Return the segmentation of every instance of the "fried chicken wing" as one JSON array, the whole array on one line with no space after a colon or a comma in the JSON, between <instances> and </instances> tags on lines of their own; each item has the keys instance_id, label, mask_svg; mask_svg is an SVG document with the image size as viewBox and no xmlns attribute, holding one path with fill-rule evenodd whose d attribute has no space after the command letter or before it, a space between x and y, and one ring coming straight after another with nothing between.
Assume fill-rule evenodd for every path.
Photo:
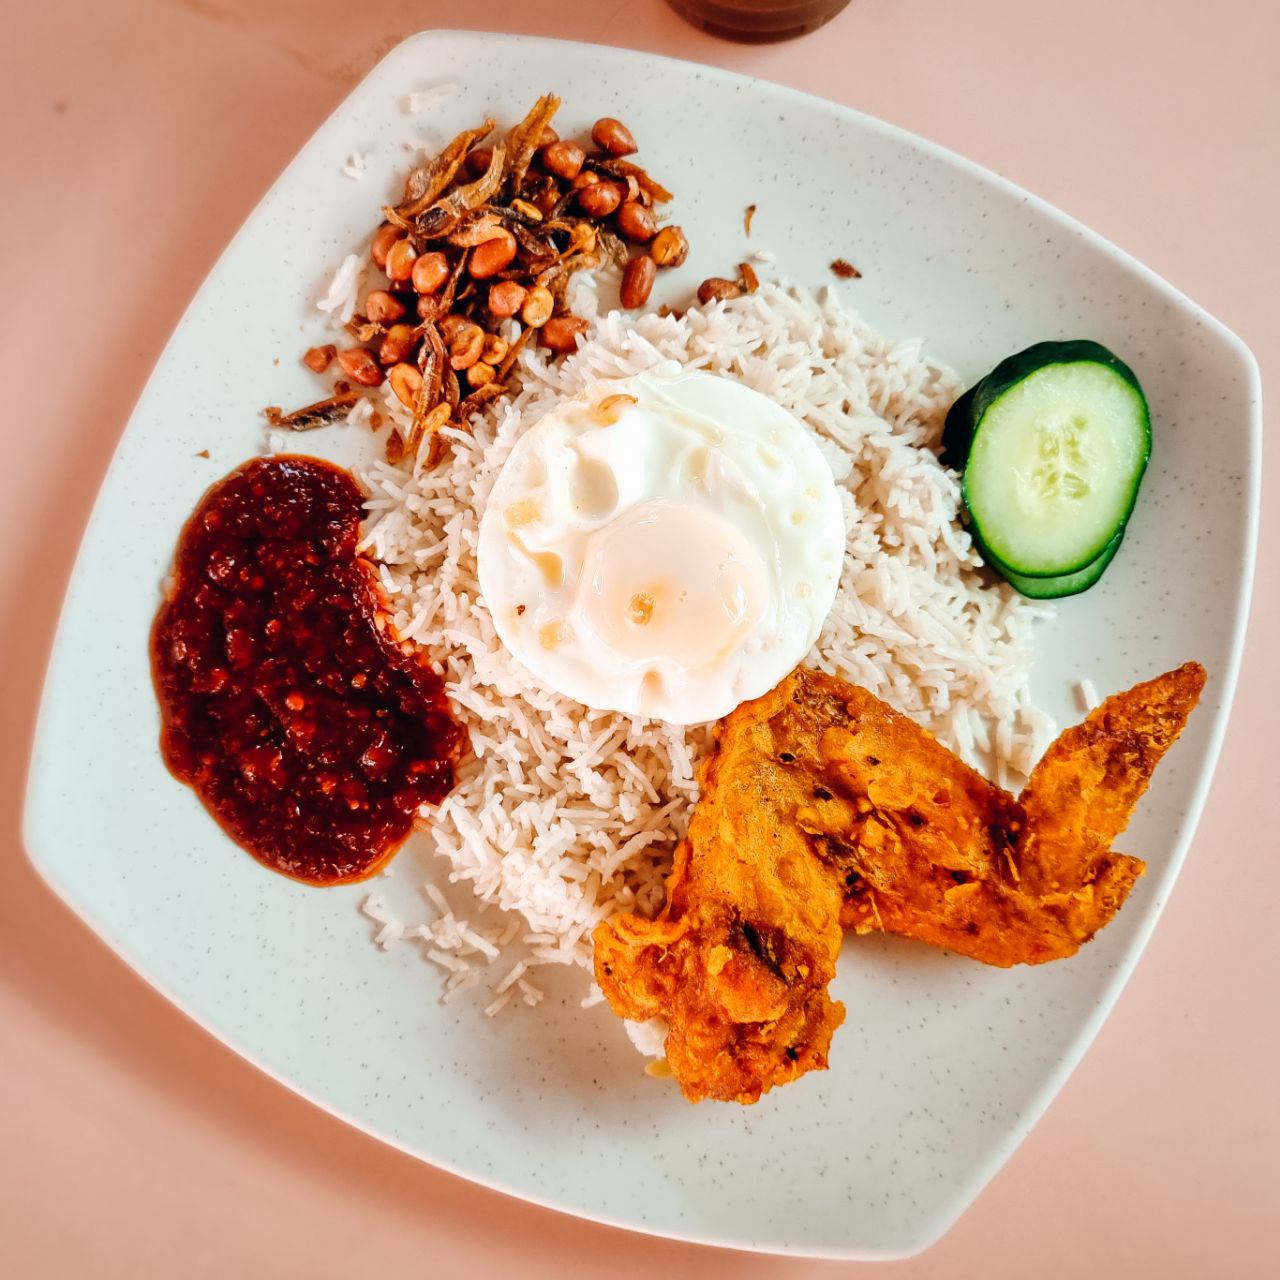
<instances>
[{"instance_id":1,"label":"fried chicken wing","mask_svg":"<svg viewBox=\"0 0 1280 1280\"><path fill-rule=\"evenodd\" d=\"M1072 955L1114 916L1143 868L1142 861L1110 851L1163 754L1179 735L1203 687L1205 672L1195 663L1110 698L1050 747L1018 799L985 780L923 729L858 686L801 667L769 695L741 707L722 723L701 779L703 792L668 883L668 901L656 921L622 914L595 931L596 977L615 1011L628 1019L667 1018L667 1059L686 1097L755 1102L763 1091L826 1065L830 1039L845 1010L827 996L843 926L859 933L881 931L916 939L995 965L1039 963Z\"/></svg>"},{"instance_id":2,"label":"fried chicken wing","mask_svg":"<svg viewBox=\"0 0 1280 1280\"><path fill-rule=\"evenodd\" d=\"M1019 799L986 781L922 729L860 688L850 691L851 725L824 734L823 759L834 785L832 800L797 816L821 852L841 870L846 888L844 923L860 933L881 931L918 939L996 966L1043 962L1072 955L1113 917L1145 866L1140 860L1110 851L1165 751L1180 733L1205 681L1203 668L1190 664L1107 700L1082 724L1066 731L1046 752Z\"/></svg>"}]
</instances>

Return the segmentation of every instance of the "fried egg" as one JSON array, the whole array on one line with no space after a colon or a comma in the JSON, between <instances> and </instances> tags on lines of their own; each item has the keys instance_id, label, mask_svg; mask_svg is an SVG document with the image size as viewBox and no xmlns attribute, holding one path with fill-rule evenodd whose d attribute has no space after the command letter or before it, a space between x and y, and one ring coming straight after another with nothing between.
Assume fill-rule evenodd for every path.
<instances>
[{"instance_id":1,"label":"fried egg","mask_svg":"<svg viewBox=\"0 0 1280 1280\"><path fill-rule=\"evenodd\" d=\"M688 724L714 720L774 687L810 650L833 603L844 557L845 531L839 495L829 466L807 428L771 399L734 381L672 364L628 379L604 380L558 405L517 440L492 489L480 526L477 575L501 642L542 684L591 707Z\"/></svg>"}]
</instances>

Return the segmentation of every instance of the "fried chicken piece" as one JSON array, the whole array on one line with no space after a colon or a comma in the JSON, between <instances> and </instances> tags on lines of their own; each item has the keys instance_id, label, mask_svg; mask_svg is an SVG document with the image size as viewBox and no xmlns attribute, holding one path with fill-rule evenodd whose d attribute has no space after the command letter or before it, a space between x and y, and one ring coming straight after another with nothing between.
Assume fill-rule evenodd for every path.
<instances>
[{"instance_id":1,"label":"fried chicken piece","mask_svg":"<svg viewBox=\"0 0 1280 1280\"><path fill-rule=\"evenodd\" d=\"M1166 749L1177 739L1205 683L1204 668L1189 664L1109 699L1051 746L1018 799L988 782L924 730L860 687L800 667L772 693L739 708L718 727L716 745L701 774L703 793L669 879L667 903L656 921L623 914L599 926L595 935L596 978L619 1016L640 1020L662 1015L669 1023L666 1057L686 1097L755 1102L765 1090L826 1066L831 1035L845 1011L827 996L843 925L860 933L884 931L930 943L991 964L1039 963L1072 955L1116 914L1144 865L1111 849Z\"/></svg>"},{"instance_id":2,"label":"fried chicken piece","mask_svg":"<svg viewBox=\"0 0 1280 1280\"><path fill-rule=\"evenodd\" d=\"M1113 917L1145 866L1140 860L1110 851L1112 842L1124 829L1160 758L1180 733L1204 686L1204 668L1190 664L1104 701L1083 723L1066 731L1051 745L1018 799L986 781L922 729L860 688L849 691L850 725L828 729L820 751L831 800L816 802L795 815L820 853L838 867L846 885L844 924L860 933L881 931L917 939L999 967L1070 957Z\"/></svg>"},{"instance_id":3,"label":"fried chicken piece","mask_svg":"<svg viewBox=\"0 0 1280 1280\"><path fill-rule=\"evenodd\" d=\"M599 925L594 936L596 978L618 1015L638 1021L661 1015L669 1022L666 1059L687 1098L753 1102L768 1088L826 1066L831 1034L844 1018L844 1007L826 995L841 943L842 881L828 862L814 856L805 833L787 819L807 800L807 778L789 767L781 733L817 735L838 707L821 694L815 706L797 699L802 690L788 682L737 711L718 727L715 747L701 774L702 793L667 884L668 900L657 920L622 914Z\"/></svg>"}]
</instances>

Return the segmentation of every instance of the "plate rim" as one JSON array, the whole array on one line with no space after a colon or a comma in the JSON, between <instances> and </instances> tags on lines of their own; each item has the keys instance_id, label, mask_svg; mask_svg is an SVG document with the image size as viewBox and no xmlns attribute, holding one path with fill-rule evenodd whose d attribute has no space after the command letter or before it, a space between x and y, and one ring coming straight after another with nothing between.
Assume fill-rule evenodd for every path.
<instances>
[{"instance_id":1,"label":"plate rim","mask_svg":"<svg viewBox=\"0 0 1280 1280\"><path fill-rule=\"evenodd\" d=\"M1257 557L1262 475L1262 386L1257 358L1241 337L1230 327L1123 248L1014 181L941 144L861 110L794 87L714 65L625 47L551 37L442 28L424 28L401 39L370 67L294 151L215 258L163 344L117 438L83 528L59 606L57 624L47 653L25 778L21 836L26 859L46 886L135 973L204 1031L279 1084L335 1118L420 1161L489 1190L574 1217L654 1237L768 1255L849 1261L900 1260L925 1252L950 1231L1032 1131L1095 1040L1145 952L1190 850L1216 773L1235 702L1251 610ZM256 221L298 159L374 76L410 47L442 38L526 47L534 45L563 56L586 50L625 61L663 64L685 75L695 74L837 114L868 130L923 154L1013 198L1108 257L1213 334L1239 367L1248 405L1243 555L1235 575L1235 615L1225 664L1215 675L1222 701L1205 746L1204 763L1189 794L1181 836L1169 846L1151 903L1135 930L1133 941L1106 976L1095 1008L1077 1024L1068 1051L1045 1076L1014 1123L960 1181L942 1210L900 1248L874 1250L756 1243L683 1229L674 1230L563 1203L416 1149L367 1121L348 1115L327 1100L263 1062L254 1051L218 1029L147 970L126 939L117 936L59 875L41 851L39 785L45 767L44 728L61 651L70 644L63 625L77 590L84 553L100 519L103 496L120 460L120 454L177 338L229 254Z\"/></svg>"}]
</instances>

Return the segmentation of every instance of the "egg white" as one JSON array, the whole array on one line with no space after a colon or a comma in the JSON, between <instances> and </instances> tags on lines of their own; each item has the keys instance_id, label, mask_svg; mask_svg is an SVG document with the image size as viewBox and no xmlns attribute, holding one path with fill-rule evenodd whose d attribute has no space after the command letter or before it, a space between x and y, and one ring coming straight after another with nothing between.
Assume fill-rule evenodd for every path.
<instances>
[{"instance_id":1,"label":"egg white","mask_svg":"<svg viewBox=\"0 0 1280 1280\"><path fill-rule=\"evenodd\" d=\"M479 528L478 579L500 639L537 680L588 706L689 724L713 720L774 687L806 654L816 639L835 597L845 549L845 531L838 492L829 466L805 426L769 398L732 380L670 365L628 379L603 380L555 407L519 439L495 483Z\"/></svg>"}]
</instances>

